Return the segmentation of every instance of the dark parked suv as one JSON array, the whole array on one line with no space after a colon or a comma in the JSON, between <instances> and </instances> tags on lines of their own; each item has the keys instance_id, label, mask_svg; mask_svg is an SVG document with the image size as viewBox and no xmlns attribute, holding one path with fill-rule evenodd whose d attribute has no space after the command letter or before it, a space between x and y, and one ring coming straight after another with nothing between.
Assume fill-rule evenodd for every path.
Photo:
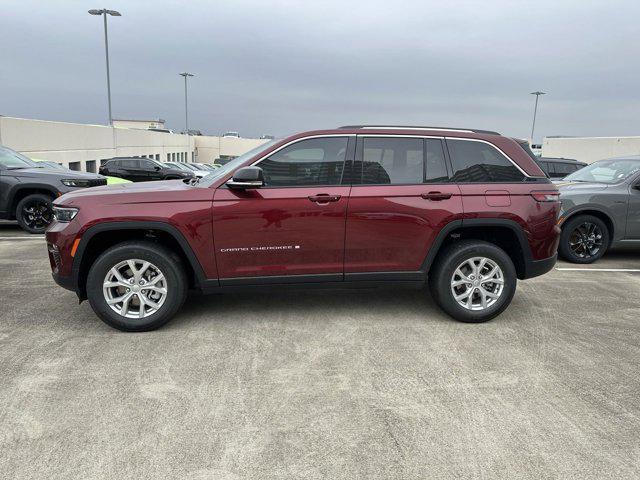
<instances>
[{"instance_id":1,"label":"dark parked suv","mask_svg":"<svg viewBox=\"0 0 640 480\"><path fill-rule=\"evenodd\" d=\"M560 230L556 224L559 210L558 191L521 144L494 132L427 127L353 126L298 134L282 140L268 142L224 165L201 180L159 182L154 185L125 186L66 195L56 201L57 222L46 232L53 277L60 285L76 292L81 300L88 298L96 314L112 327L130 331L151 330L164 324L178 311L190 289L206 293L233 291L239 288L301 286L312 287L352 287L429 286L436 302L452 317L465 322L481 322L493 318L507 308L515 292L517 279L527 279L547 272L554 266Z\"/></svg>"},{"instance_id":2,"label":"dark parked suv","mask_svg":"<svg viewBox=\"0 0 640 480\"><path fill-rule=\"evenodd\" d=\"M99 168L99 172L104 175L119 177L135 182L191 178L195 176L194 174L175 168L170 167L158 161L145 158L138 158L118 157L107 161Z\"/></svg>"},{"instance_id":3,"label":"dark parked suv","mask_svg":"<svg viewBox=\"0 0 640 480\"><path fill-rule=\"evenodd\" d=\"M562 179L567 176L586 166L588 164L573 159L546 157L542 157L537 159L538 164L547 175L550 178L556 180Z\"/></svg>"},{"instance_id":4,"label":"dark parked suv","mask_svg":"<svg viewBox=\"0 0 640 480\"><path fill-rule=\"evenodd\" d=\"M0 219L17 220L22 229L30 233L42 233L53 219L52 203L53 199L65 193L88 187L106 185L107 181L104 177L95 174L46 168L44 164L40 164L6 147L0 146Z\"/></svg>"}]
</instances>

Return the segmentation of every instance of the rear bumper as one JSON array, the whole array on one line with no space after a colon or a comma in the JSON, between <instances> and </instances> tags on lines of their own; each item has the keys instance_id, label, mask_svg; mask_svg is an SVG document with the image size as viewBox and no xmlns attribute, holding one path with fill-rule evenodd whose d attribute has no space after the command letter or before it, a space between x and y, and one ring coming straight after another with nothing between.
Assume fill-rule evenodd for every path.
<instances>
[{"instance_id":1,"label":"rear bumper","mask_svg":"<svg viewBox=\"0 0 640 480\"><path fill-rule=\"evenodd\" d=\"M526 270L524 278L525 279L536 277L544 274L552 270L557 261L557 253L554 255L546 259L538 260L534 260L527 263L525 270Z\"/></svg>"}]
</instances>

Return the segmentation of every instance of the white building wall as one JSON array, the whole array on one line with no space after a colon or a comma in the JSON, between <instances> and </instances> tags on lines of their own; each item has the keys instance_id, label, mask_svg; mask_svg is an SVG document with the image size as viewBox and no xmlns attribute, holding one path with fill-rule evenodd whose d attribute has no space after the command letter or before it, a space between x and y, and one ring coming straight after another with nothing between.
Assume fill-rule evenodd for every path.
<instances>
[{"instance_id":1,"label":"white building wall","mask_svg":"<svg viewBox=\"0 0 640 480\"><path fill-rule=\"evenodd\" d=\"M551 157L570 158L589 163L602 159L627 155L640 155L640 136L636 137L594 137L558 138L545 138L542 147L542 156L547 157Z\"/></svg>"},{"instance_id":2,"label":"white building wall","mask_svg":"<svg viewBox=\"0 0 640 480\"><path fill-rule=\"evenodd\" d=\"M192 136L104 126L45 121L7 117L0 117L0 144L20 152L29 157L54 161L83 170L87 169L87 161L96 161L96 168L100 164L99 160L122 156L150 156L165 161L178 158L181 153L186 161L191 161L193 153L197 153L198 161L210 163L221 155L240 155L267 141L256 139L234 139L204 136Z\"/></svg>"}]
</instances>

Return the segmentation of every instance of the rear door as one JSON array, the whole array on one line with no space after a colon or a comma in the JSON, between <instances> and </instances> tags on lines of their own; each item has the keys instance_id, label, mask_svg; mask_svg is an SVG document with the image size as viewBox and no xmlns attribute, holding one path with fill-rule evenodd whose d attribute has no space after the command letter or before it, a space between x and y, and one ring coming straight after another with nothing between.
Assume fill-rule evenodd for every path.
<instances>
[{"instance_id":1,"label":"rear door","mask_svg":"<svg viewBox=\"0 0 640 480\"><path fill-rule=\"evenodd\" d=\"M345 250L345 274L347 279L375 279L380 274L397 275L399 279L416 277L438 233L449 222L462 217L462 204L459 187L449 181L449 175L442 139L404 136L364 135L358 137L353 173L353 182L347 215Z\"/></svg>"},{"instance_id":2,"label":"rear door","mask_svg":"<svg viewBox=\"0 0 640 480\"><path fill-rule=\"evenodd\" d=\"M283 147L257 163L264 171L266 186L253 190L233 190L223 185L216 190L213 207L215 252L221 284L256 284L265 283L343 281L345 222L350 186L343 184L346 158L350 142L354 144L356 138L340 135L302 139Z\"/></svg>"}]
</instances>

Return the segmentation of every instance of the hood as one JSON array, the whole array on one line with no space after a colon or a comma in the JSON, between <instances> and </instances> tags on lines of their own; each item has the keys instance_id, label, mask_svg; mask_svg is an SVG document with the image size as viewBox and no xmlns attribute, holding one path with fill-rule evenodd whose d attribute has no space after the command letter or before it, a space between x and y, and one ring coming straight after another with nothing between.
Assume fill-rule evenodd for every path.
<instances>
[{"instance_id":1,"label":"hood","mask_svg":"<svg viewBox=\"0 0 640 480\"><path fill-rule=\"evenodd\" d=\"M162 195L166 195L167 192L180 191L193 188L185 183L183 180L167 180L165 181L157 181L133 183L124 183L108 185L76 190L65 194L54 201L55 204L66 205L70 206L76 203L76 200L81 201L85 198L100 196L104 198L106 203L113 199L114 203L118 203L115 196L124 194L129 199L131 194L142 194L146 198L151 199L154 194Z\"/></svg>"},{"instance_id":2,"label":"hood","mask_svg":"<svg viewBox=\"0 0 640 480\"><path fill-rule=\"evenodd\" d=\"M59 170L57 169L33 167L34 168L29 168L6 170L2 171L4 175L17 177L20 178L43 178L43 177L55 179L94 179L105 178L102 176L97 174L67 170Z\"/></svg>"},{"instance_id":3,"label":"hood","mask_svg":"<svg viewBox=\"0 0 640 480\"><path fill-rule=\"evenodd\" d=\"M608 188L608 185L606 184L594 182L580 182L562 181L554 182L558 188L561 194L566 193L572 193L593 192L605 190Z\"/></svg>"}]
</instances>

